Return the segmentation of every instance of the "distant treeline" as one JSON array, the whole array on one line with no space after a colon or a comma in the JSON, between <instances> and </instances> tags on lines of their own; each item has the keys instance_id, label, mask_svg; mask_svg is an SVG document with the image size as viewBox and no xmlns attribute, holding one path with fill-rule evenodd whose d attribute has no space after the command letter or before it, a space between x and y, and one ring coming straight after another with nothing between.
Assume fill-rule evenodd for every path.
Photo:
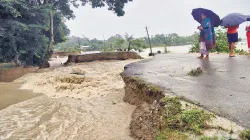
<instances>
[{"instance_id":1,"label":"distant treeline","mask_svg":"<svg viewBox=\"0 0 250 140\"><path fill-rule=\"evenodd\" d=\"M88 46L90 47L83 49L86 51L106 51L119 50L117 49L124 50L128 50L128 49L130 45L130 49L139 50L141 50L149 47L148 39L147 37L137 38L132 38L134 37L127 34L123 35L118 34L116 35L111 37L104 41L105 40L92 39L77 37L69 37L67 41L63 43L60 43L55 46L55 50L58 51L70 51L68 52L75 51L80 51L82 50L81 46ZM152 47L161 46L170 46L185 45L189 45L196 41L197 41L197 39L198 33L194 33L193 35L189 36L179 36L179 35L175 33L170 33L172 34L158 34L153 36L152 35L150 39L151 41Z\"/></svg>"}]
</instances>

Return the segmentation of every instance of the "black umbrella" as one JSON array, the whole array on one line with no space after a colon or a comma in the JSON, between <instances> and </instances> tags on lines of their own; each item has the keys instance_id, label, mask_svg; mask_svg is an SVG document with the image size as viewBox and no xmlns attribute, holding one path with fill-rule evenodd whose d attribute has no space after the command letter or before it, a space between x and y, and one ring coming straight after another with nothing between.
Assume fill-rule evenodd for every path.
<instances>
[{"instance_id":1,"label":"black umbrella","mask_svg":"<svg viewBox=\"0 0 250 140\"><path fill-rule=\"evenodd\" d=\"M212 23L214 26L214 27L218 27L221 23L220 17L212 11L207 9L201 8L196 8L198 9L193 9L192 14L193 18L198 22L201 24L202 22L201 15L202 13L206 15L207 17L211 19Z\"/></svg>"},{"instance_id":2,"label":"black umbrella","mask_svg":"<svg viewBox=\"0 0 250 140\"><path fill-rule=\"evenodd\" d=\"M239 25L246 21L247 21L247 16L244 15L239 13L232 13L230 14L229 14L222 19L222 20L221 26L226 26L224 27L230 26L234 26Z\"/></svg>"}]
</instances>

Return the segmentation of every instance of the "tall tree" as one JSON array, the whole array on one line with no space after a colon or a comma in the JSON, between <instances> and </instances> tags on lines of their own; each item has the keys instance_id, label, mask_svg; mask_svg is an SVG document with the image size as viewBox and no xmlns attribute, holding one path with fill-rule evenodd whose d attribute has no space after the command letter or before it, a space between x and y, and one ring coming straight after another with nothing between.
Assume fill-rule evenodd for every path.
<instances>
[{"instance_id":1,"label":"tall tree","mask_svg":"<svg viewBox=\"0 0 250 140\"><path fill-rule=\"evenodd\" d=\"M49 11L50 10L49 14L50 20L50 42L48 46L47 53L47 54L41 67L45 67L46 63L48 66L48 63L47 62L52 54L51 53L54 42L54 31L53 27L54 22L53 17L55 12L58 12L68 19L74 18L73 12L70 8L71 3L74 7L78 7L79 6L77 2L80 1L81 1L83 6L89 3L91 4L93 8L102 7L103 7L106 5L108 6L108 10L112 10L113 11L119 16L123 16L125 13L123 9L126 2L127 4L128 2L133 0L25 0L31 4L39 6L48 6Z\"/></svg>"},{"instance_id":2,"label":"tall tree","mask_svg":"<svg viewBox=\"0 0 250 140\"><path fill-rule=\"evenodd\" d=\"M25 1L35 6L42 7L46 7L47 9L47 11L46 11L49 15L49 29L50 35L49 33L50 42L48 45L47 49L47 53L45 56L41 66L40 66L41 68L45 67L49 67L49 65L48 61L51 56L53 51L52 51L55 40L54 37L54 16L55 14L59 14L68 19L74 18L73 12L70 8L70 4L73 4L74 6L78 6L77 5L75 0L27 0Z\"/></svg>"},{"instance_id":3,"label":"tall tree","mask_svg":"<svg viewBox=\"0 0 250 140\"><path fill-rule=\"evenodd\" d=\"M35 53L39 52L39 48L43 48L42 47L43 42L46 42L46 38L42 34L41 30L46 30L45 27L46 23L45 16L41 9L38 9L30 5L23 0L5 0L0 3L0 20L2 24L0 25L3 30L2 34L4 34L0 37L1 47L0 52L3 57L0 61L4 62L8 62L12 60L18 65L20 65L22 60L26 64L25 59L29 59L25 55L29 52ZM38 46L35 49L34 45ZM31 53L29 56L33 56ZM21 60L19 60L20 58L21 56Z\"/></svg>"},{"instance_id":4,"label":"tall tree","mask_svg":"<svg viewBox=\"0 0 250 140\"><path fill-rule=\"evenodd\" d=\"M118 16L123 16L125 14L124 7L126 3L133 1L134 0L79 0L81 1L83 6L84 6L88 3L93 7L91 8L96 8L101 7L108 6L108 10L114 11L117 15Z\"/></svg>"}]
</instances>

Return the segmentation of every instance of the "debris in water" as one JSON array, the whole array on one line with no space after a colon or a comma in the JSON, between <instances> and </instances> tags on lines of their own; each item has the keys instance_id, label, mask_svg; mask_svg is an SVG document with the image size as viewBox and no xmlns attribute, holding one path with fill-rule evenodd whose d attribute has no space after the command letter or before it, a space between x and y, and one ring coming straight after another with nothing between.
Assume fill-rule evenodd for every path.
<instances>
[{"instance_id":1,"label":"debris in water","mask_svg":"<svg viewBox=\"0 0 250 140\"><path fill-rule=\"evenodd\" d=\"M79 68L73 68L70 74L81 75L85 75L87 73L85 71Z\"/></svg>"},{"instance_id":2,"label":"debris in water","mask_svg":"<svg viewBox=\"0 0 250 140\"><path fill-rule=\"evenodd\" d=\"M57 81L59 81L63 83L67 83L78 84L82 84L82 82L86 81L86 78L85 77L81 77L77 76L79 77L75 76L58 76L54 79Z\"/></svg>"}]
</instances>

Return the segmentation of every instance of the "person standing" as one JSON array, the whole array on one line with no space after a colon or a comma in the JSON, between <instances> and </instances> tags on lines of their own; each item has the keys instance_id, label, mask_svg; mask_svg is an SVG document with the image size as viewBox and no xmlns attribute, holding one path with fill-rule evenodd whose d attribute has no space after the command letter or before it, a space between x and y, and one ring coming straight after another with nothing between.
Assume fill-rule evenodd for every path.
<instances>
[{"instance_id":1,"label":"person standing","mask_svg":"<svg viewBox=\"0 0 250 140\"><path fill-rule=\"evenodd\" d=\"M225 27L229 29L227 29L227 35L229 47L230 53L229 52L229 57L235 57L234 50L235 46L235 42L236 44L238 41L238 33L237 29L239 28L239 25L236 25L234 26Z\"/></svg>"},{"instance_id":2,"label":"person standing","mask_svg":"<svg viewBox=\"0 0 250 140\"><path fill-rule=\"evenodd\" d=\"M210 18L207 17L206 13L202 13L201 15L202 21L202 25L197 28L204 34L204 40L206 48L206 55L205 59L209 59L209 52L211 48L212 50L213 46L213 45L215 42L213 35L213 28Z\"/></svg>"},{"instance_id":3,"label":"person standing","mask_svg":"<svg viewBox=\"0 0 250 140\"><path fill-rule=\"evenodd\" d=\"M246 29L246 33L248 44L248 51L250 54L250 26L247 26Z\"/></svg>"},{"instance_id":4,"label":"person standing","mask_svg":"<svg viewBox=\"0 0 250 140\"><path fill-rule=\"evenodd\" d=\"M208 54L208 50L207 52L204 38L204 32L202 31L200 31L199 41L200 53L201 54L200 57L197 58L202 59L205 57L203 56ZM198 29L200 28L199 26Z\"/></svg>"}]
</instances>

